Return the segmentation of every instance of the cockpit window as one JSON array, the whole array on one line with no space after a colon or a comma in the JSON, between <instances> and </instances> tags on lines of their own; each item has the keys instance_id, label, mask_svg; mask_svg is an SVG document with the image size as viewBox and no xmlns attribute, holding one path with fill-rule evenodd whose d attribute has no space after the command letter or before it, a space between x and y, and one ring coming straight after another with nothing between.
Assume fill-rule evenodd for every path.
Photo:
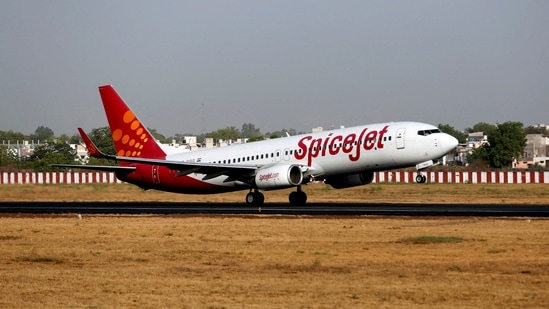
<instances>
[{"instance_id":1,"label":"cockpit window","mask_svg":"<svg viewBox=\"0 0 549 309\"><path fill-rule=\"evenodd\" d=\"M442 132L438 129L431 129L429 130L422 130L418 131L418 135L423 136L427 136L431 134L437 133L441 133Z\"/></svg>"}]
</instances>

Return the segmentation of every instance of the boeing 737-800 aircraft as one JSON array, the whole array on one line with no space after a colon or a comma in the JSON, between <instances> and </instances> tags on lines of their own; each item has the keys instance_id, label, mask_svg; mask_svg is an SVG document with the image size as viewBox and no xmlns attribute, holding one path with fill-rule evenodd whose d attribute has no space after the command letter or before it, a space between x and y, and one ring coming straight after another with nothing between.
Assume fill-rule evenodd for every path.
<instances>
[{"instance_id":1,"label":"boeing 737-800 aircraft","mask_svg":"<svg viewBox=\"0 0 549 309\"><path fill-rule=\"evenodd\" d=\"M455 138L442 132L436 126L415 122L393 122L373 124L241 144L177 153L166 153L111 85L99 86L99 89L117 153L109 156L100 151L80 127L79 131L91 156L117 160L119 166L82 166L58 164L53 166L113 171L119 180L134 184L144 189L153 189L179 193L200 194L219 193L240 190L249 190L245 202L250 205L262 205L265 197L260 191L274 190L295 187L295 191L288 196L291 205L305 204L308 196L301 190L302 186L312 181L322 180L337 189L369 184L374 180L374 172L418 165L422 168L432 166L435 160L440 158L456 147L458 142Z\"/></svg>"}]
</instances>

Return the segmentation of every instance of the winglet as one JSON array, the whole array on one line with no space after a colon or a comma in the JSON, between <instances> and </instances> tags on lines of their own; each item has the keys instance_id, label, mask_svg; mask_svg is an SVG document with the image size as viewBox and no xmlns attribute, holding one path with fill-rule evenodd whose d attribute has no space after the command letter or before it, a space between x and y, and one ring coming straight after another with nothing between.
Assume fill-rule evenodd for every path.
<instances>
[{"instance_id":1,"label":"winglet","mask_svg":"<svg viewBox=\"0 0 549 309\"><path fill-rule=\"evenodd\" d=\"M92 141L82 128L78 128L78 131L81 136L83 141L85 144L90 156L100 158L105 158L114 159L114 157L103 153L97 147Z\"/></svg>"}]
</instances>

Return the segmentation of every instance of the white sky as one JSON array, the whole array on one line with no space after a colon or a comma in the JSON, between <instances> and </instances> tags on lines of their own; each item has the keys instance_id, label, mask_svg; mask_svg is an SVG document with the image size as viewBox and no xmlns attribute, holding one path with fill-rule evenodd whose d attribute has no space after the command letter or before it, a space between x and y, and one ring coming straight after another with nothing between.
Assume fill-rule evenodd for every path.
<instances>
[{"instance_id":1,"label":"white sky","mask_svg":"<svg viewBox=\"0 0 549 309\"><path fill-rule=\"evenodd\" d=\"M5 0L0 2L0 130L33 133L38 126L50 127L57 134L75 134L79 125L87 131L107 125L96 86L112 83L146 125L167 136L179 133L203 133L230 126L241 128L243 123L252 123L264 133L284 128L307 132L313 127L349 126L377 122L408 120L449 124L460 130L481 122L520 121L527 125L549 122L549 1L508 0L486 1L190 1L43 1Z\"/></svg>"}]
</instances>

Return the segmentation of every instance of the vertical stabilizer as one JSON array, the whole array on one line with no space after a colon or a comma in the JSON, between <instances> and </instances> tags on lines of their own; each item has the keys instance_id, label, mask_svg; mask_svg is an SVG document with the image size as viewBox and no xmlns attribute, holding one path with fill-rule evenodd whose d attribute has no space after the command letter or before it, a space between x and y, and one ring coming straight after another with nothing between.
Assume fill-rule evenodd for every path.
<instances>
[{"instance_id":1,"label":"vertical stabilizer","mask_svg":"<svg viewBox=\"0 0 549 309\"><path fill-rule=\"evenodd\" d=\"M98 87L115 146L118 156L152 158L165 158L166 154L157 143L154 138L143 124L135 115L111 85L106 85Z\"/></svg>"}]
</instances>

